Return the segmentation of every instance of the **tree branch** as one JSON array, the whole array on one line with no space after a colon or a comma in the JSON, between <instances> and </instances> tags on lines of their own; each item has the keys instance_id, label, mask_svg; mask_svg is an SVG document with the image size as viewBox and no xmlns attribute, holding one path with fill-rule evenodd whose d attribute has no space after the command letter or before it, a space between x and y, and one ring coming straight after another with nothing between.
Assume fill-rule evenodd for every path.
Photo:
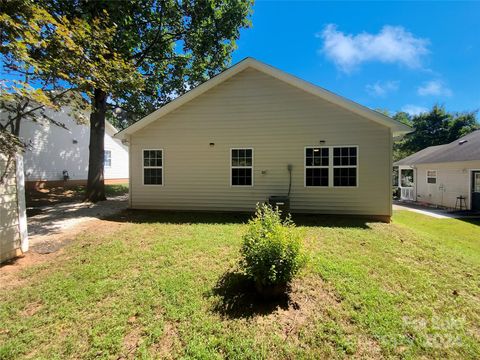
<instances>
[{"instance_id":1,"label":"tree branch","mask_svg":"<svg viewBox=\"0 0 480 360\"><path fill-rule=\"evenodd\" d=\"M45 107L45 105L40 105L25 112L20 112L22 111L26 108L26 104L22 109L18 108L17 111L17 115L13 117L10 121L15 121L19 118L21 118L34 112ZM76 89L68 89L54 96L51 100L54 101L64 96L67 92L75 90ZM28 104L29 99L26 103Z\"/></svg>"}]
</instances>

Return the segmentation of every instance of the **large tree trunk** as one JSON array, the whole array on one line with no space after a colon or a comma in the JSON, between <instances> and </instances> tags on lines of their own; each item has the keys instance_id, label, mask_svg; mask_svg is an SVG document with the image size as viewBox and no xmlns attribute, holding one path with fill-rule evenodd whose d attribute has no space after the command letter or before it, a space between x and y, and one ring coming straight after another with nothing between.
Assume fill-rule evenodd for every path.
<instances>
[{"instance_id":1,"label":"large tree trunk","mask_svg":"<svg viewBox=\"0 0 480 360\"><path fill-rule=\"evenodd\" d=\"M105 127L106 105L106 93L102 90L96 88L94 92L93 105L93 110L90 117L90 132L89 155L88 180L85 198L86 201L96 202L99 201L106 200L104 182L104 143Z\"/></svg>"}]
</instances>

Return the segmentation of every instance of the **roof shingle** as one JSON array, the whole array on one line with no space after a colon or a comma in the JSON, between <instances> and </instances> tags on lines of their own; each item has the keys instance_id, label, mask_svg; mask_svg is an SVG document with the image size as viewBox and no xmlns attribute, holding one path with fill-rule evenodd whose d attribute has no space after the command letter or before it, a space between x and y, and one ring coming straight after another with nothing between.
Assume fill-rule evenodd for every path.
<instances>
[{"instance_id":1,"label":"roof shingle","mask_svg":"<svg viewBox=\"0 0 480 360\"><path fill-rule=\"evenodd\" d=\"M394 165L409 165L433 163L438 163L462 161L480 160L480 130L477 130L469 134L448 144L429 147L409 156L394 163Z\"/></svg>"}]
</instances>

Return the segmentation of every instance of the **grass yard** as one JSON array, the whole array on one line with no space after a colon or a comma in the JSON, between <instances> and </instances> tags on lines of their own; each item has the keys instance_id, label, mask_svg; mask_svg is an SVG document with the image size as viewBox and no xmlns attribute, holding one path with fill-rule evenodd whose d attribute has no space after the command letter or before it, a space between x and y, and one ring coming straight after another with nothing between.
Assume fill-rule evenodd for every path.
<instances>
[{"instance_id":1,"label":"grass yard","mask_svg":"<svg viewBox=\"0 0 480 360\"><path fill-rule=\"evenodd\" d=\"M0 358L186 358L275 359L343 357L377 358L386 357L413 358L480 358L480 223L451 220L440 220L405 211L395 213L393 224L365 223L359 220L311 217L297 219L309 254L309 264L293 284L290 296L267 305L254 296L244 278L236 269L245 219L241 215L181 214L127 212L95 229L84 233L50 262L27 268L20 273L19 285L0 288Z\"/></svg>"}]
</instances>

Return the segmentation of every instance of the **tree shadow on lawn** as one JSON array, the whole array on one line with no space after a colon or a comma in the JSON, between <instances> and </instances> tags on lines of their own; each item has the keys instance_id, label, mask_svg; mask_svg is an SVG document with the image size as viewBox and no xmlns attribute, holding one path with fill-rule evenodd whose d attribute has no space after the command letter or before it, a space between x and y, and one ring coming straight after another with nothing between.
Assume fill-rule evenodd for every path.
<instances>
[{"instance_id":1,"label":"tree shadow on lawn","mask_svg":"<svg viewBox=\"0 0 480 360\"><path fill-rule=\"evenodd\" d=\"M289 293L290 287L286 293L271 299L266 299L256 292L253 281L243 274L236 270L232 270L226 272L221 276L212 290L205 294L206 297L215 296L219 297L219 301L214 305L213 310L221 315L232 319L243 318L248 318L260 315L268 315L279 309L287 310L291 307L296 308L298 305L292 302Z\"/></svg>"},{"instance_id":2,"label":"tree shadow on lawn","mask_svg":"<svg viewBox=\"0 0 480 360\"><path fill-rule=\"evenodd\" d=\"M148 210L127 209L118 214L106 218L106 220L120 222L145 223L184 224L246 224L252 217L254 213L236 212L226 212L182 211ZM370 229L369 222L376 222L365 217L346 215L328 215L306 214L293 214L292 219L297 226L316 227L347 228L355 228Z\"/></svg>"}]
</instances>

